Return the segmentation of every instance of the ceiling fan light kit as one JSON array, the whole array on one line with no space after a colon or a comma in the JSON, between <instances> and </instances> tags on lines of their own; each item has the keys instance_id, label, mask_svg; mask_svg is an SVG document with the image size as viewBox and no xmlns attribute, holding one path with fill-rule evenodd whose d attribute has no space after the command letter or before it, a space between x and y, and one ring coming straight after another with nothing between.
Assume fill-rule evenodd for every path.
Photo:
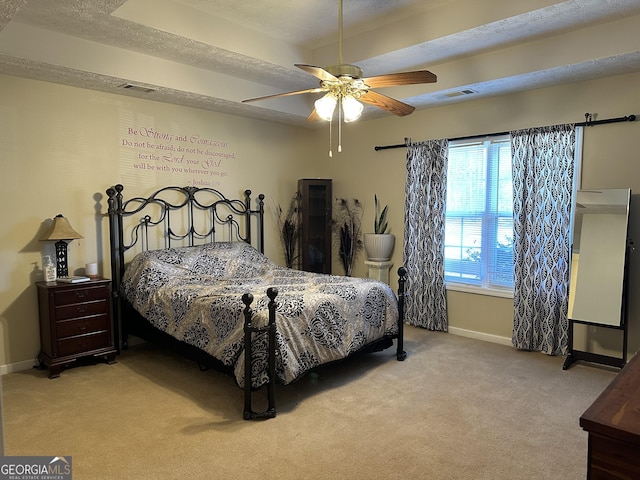
<instances>
[{"instance_id":1,"label":"ceiling fan light kit","mask_svg":"<svg viewBox=\"0 0 640 480\"><path fill-rule=\"evenodd\" d=\"M319 79L319 87L244 100L242 102L250 102L283 96L313 93L326 93L323 97L315 101L313 110L307 120L312 121L320 119L330 122L330 143L331 141L331 125L337 106L339 139L338 150L341 153L341 124L356 121L361 115L364 108L364 103L386 110L398 116L408 115L414 111L414 107L405 103L372 90L377 88L406 85L432 83L437 81L436 75L425 70L387 74L367 78L363 78L363 70L358 66L343 63L342 45L343 29L342 0L338 0L339 64L322 68L313 65L297 64L294 65ZM330 148L329 154L331 158L332 153Z\"/></svg>"}]
</instances>

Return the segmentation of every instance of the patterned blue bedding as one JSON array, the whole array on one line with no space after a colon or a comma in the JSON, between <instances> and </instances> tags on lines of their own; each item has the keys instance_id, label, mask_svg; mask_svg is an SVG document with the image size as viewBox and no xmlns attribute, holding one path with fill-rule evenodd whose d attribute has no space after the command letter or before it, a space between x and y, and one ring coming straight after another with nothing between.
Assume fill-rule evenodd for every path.
<instances>
[{"instance_id":1,"label":"patterned blue bedding","mask_svg":"<svg viewBox=\"0 0 640 480\"><path fill-rule=\"evenodd\" d=\"M137 255L128 266L122 284L122 294L152 325L178 339L203 350L233 369L238 386L244 387L244 323L242 295L247 292L253 294L254 326L267 325L268 317L266 290L270 286L278 289L276 317L276 374L280 383L289 384L314 367L344 358L386 335L395 335L398 331L398 313L396 296L387 284L373 280L311 273L280 267L245 242L230 242L143 252ZM252 373L252 386L258 387L267 383L267 339L257 338L252 347L255 357Z\"/></svg>"}]
</instances>

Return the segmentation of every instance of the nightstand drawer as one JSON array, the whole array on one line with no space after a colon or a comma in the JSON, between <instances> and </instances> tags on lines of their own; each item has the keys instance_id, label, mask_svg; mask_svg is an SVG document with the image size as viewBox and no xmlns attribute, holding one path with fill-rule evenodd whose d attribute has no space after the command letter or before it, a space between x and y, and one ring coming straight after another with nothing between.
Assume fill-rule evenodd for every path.
<instances>
[{"instance_id":1,"label":"nightstand drawer","mask_svg":"<svg viewBox=\"0 0 640 480\"><path fill-rule=\"evenodd\" d=\"M56 306L68 305L73 304L108 299L108 294L109 288L105 285L86 288L66 289L62 289L54 292L55 302Z\"/></svg>"},{"instance_id":2,"label":"nightstand drawer","mask_svg":"<svg viewBox=\"0 0 640 480\"><path fill-rule=\"evenodd\" d=\"M107 331L110 329L110 320L107 314L106 314L56 322L56 328L57 338L60 339L67 337L82 335L94 332Z\"/></svg>"},{"instance_id":3,"label":"nightstand drawer","mask_svg":"<svg viewBox=\"0 0 640 480\"><path fill-rule=\"evenodd\" d=\"M58 341L58 355L61 356L72 355L80 353L86 353L95 350L111 346L111 341L109 332L105 331L106 332L101 332L62 339Z\"/></svg>"},{"instance_id":4,"label":"nightstand drawer","mask_svg":"<svg viewBox=\"0 0 640 480\"><path fill-rule=\"evenodd\" d=\"M63 306L56 306L55 311L55 317L56 321L80 317L102 314L107 312L108 305L107 300L102 300L85 303L81 303Z\"/></svg>"}]
</instances>

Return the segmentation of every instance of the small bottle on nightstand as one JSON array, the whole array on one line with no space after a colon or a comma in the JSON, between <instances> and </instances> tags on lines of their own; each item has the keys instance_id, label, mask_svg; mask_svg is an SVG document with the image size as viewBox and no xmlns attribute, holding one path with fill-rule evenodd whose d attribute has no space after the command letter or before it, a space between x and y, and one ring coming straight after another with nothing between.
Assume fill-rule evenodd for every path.
<instances>
[{"instance_id":1,"label":"small bottle on nightstand","mask_svg":"<svg viewBox=\"0 0 640 480\"><path fill-rule=\"evenodd\" d=\"M44 269L44 276L46 282L55 282L57 278L56 266L52 261L50 255L45 256Z\"/></svg>"}]
</instances>

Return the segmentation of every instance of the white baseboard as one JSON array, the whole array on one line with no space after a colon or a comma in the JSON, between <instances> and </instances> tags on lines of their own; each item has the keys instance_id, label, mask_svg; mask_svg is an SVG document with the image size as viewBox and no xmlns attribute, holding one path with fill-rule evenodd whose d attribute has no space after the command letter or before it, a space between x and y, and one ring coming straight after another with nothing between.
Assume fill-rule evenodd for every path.
<instances>
[{"instance_id":1,"label":"white baseboard","mask_svg":"<svg viewBox=\"0 0 640 480\"><path fill-rule=\"evenodd\" d=\"M35 360L28 360L6 365L0 365L0 376L6 374L13 373L26 370L33 368L35 364Z\"/></svg>"},{"instance_id":2,"label":"white baseboard","mask_svg":"<svg viewBox=\"0 0 640 480\"><path fill-rule=\"evenodd\" d=\"M511 338L469 330L456 327L448 326L448 332L452 334L466 337L485 341L499 344L509 346L513 346Z\"/></svg>"}]
</instances>

